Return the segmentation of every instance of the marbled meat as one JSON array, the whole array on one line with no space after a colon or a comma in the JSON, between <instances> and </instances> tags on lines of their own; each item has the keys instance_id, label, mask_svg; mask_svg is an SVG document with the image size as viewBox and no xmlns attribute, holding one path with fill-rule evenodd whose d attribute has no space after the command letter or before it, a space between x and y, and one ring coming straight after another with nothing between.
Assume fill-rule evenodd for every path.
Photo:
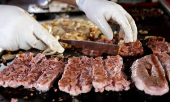
<instances>
[{"instance_id":1,"label":"marbled meat","mask_svg":"<svg viewBox=\"0 0 170 102\"><path fill-rule=\"evenodd\" d=\"M168 82L167 81L165 76L165 72L160 62L157 57L158 56L152 55L148 55L146 56L136 60L132 65L131 67L132 75L131 77L135 85L139 90L143 90L146 93L152 95L162 95L168 92L169 90Z\"/></svg>"},{"instance_id":2,"label":"marbled meat","mask_svg":"<svg viewBox=\"0 0 170 102\"><path fill-rule=\"evenodd\" d=\"M44 91L48 91L52 86L55 80L63 73L65 65L65 63L57 60L58 59L52 58L48 60L47 60L45 56L39 53L34 58L32 53L28 53L30 54L20 54L18 58L14 59L13 64L9 65L1 72L0 73L0 86L6 87L10 87L15 88L21 86L21 85L25 87L26 88L30 88L34 87L38 90Z\"/></svg>"},{"instance_id":3,"label":"marbled meat","mask_svg":"<svg viewBox=\"0 0 170 102\"><path fill-rule=\"evenodd\" d=\"M158 37L154 36L154 37L149 39L149 41L145 44L149 47L147 48L150 48L154 54L160 53L163 52L169 52L170 51L170 47L169 43L164 40L166 39L162 37Z\"/></svg>"}]
</instances>

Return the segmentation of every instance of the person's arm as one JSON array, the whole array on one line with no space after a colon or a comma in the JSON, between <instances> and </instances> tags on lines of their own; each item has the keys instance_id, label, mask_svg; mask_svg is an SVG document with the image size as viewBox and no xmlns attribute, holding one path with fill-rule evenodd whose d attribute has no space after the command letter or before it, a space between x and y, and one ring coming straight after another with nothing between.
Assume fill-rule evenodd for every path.
<instances>
[{"instance_id":1,"label":"person's arm","mask_svg":"<svg viewBox=\"0 0 170 102\"><path fill-rule=\"evenodd\" d=\"M76 0L57 0L68 4L75 6L77 6Z\"/></svg>"}]
</instances>

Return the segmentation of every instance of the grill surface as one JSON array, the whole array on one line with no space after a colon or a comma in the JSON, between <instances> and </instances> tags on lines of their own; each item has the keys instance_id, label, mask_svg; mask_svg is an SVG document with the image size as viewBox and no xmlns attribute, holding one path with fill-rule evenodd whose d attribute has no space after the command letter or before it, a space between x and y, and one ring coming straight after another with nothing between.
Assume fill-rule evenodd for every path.
<instances>
[{"instance_id":1,"label":"grill surface","mask_svg":"<svg viewBox=\"0 0 170 102\"><path fill-rule=\"evenodd\" d=\"M94 91L94 87L89 93L78 95L80 96L73 97L68 94L64 92L61 92L58 88L58 79L54 84L54 88L51 88L50 91L42 93L42 92L37 91L34 89L23 89L23 87L20 87L16 89L0 87L0 101L5 102L10 102L12 97L13 98L17 98L20 102L49 102L58 101L71 102L69 101L76 102L94 102L98 101L103 102L128 102L132 101L139 102L151 102L160 101L165 102L169 100L170 100L170 92L162 96L151 96L146 94L142 91L138 91L132 82L130 90L126 91L118 92L109 92L105 91L102 93L95 93ZM150 54L152 54L152 51L145 46L147 40L141 40L145 38L145 36L160 36L165 37L168 42L170 42L170 26L169 17L165 14L161 16L155 19L156 18L150 18L151 22L143 22L145 21L136 22L138 30L147 30L150 32L146 35L144 35L138 34L138 39L140 39L142 43L144 48L144 54L143 56ZM124 62L125 72L128 77L128 80L132 81L131 80L131 74L130 67L135 59L139 58L141 57L135 57L137 58L131 57L127 57L129 58L123 58ZM71 56L80 56L83 54L77 55L75 54L75 50L79 51L81 49L77 49L73 50L68 49L64 52L64 56L71 54ZM119 31L119 26L117 25L111 25L114 32L115 30ZM4 68L7 67L2 63L1 62L0 71ZM35 53L39 53L39 51L34 49L29 50ZM107 54L102 54L103 58L107 58ZM7 66L8 65L12 63L12 61L7 62ZM25 51L23 52L27 53L30 51ZM55 92L55 89L57 89L57 92Z\"/></svg>"}]
</instances>

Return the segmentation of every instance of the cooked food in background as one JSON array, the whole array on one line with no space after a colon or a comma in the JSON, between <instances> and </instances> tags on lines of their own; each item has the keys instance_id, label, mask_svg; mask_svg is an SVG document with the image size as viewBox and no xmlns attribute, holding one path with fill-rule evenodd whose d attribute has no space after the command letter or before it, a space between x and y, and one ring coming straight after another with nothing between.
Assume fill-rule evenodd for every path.
<instances>
[{"instance_id":1,"label":"cooked food in background","mask_svg":"<svg viewBox=\"0 0 170 102\"><path fill-rule=\"evenodd\" d=\"M52 24L48 24L50 23L46 24L40 24L45 28L52 34L53 34L52 28Z\"/></svg>"},{"instance_id":2,"label":"cooked food in background","mask_svg":"<svg viewBox=\"0 0 170 102\"><path fill-rule=\"evenodd\" d=\"M82 52L85 56L86 55L94 57L100 56L104 53L102 52L88 49L83 49ZM111 41L106 38L102 38L102 39L97 40L97 42L101 42L111 44L115 44L116 42L113 38Z\"/></svg>"},{"instance_id":3,"label":"cooked food in background","mask_svg":"<svg viewBox=\"0 0 170 102\"><path fill-rule=\"evenodd\" d=\"M34 87L38 90L44 91L48 91L53 85L54 81L63 73L64 69L65 63L57 60L58 59L52 58L51 58L47 60L45 56L39 53L34 57L33 58L34 54L32 53L28 53L30 54L21 54L17 57L19 58L13 60L13 64L9 65L1 72L0 73L0 86L16 88L22 85L23 86L26 88L30 88Z\"/></svg>"},{"instance_id":4,"label":"cooked food in background","mask_svg":"<svg viewBox=\"0 0 170 102\"><path fill-rule=\"evenodd\" d=\"M163 20L162 16L164 15L164 11L157 5L153 6L154 5L141 6L140 4L138 5L137 3L137 5L129 7L124 7L127 11L134 19L136 23L140 22L141 23L157 23L162 21Z\"/></svg>"},{"instance_id":5,"label":"cooked food in background","mask_svg":"<svg viewBox=\"0 0 170 102\"><path fill-rule=\"evenodd\" d=\"M148 34L148 31L146 30L139 30L139 33L142 34Z\"/></svg>"},{"instance_id":6,"label":"cooked food in background","mask_svg":"<svg viewBox=\"0 0 170 102\"><path fill-rule=\"evenodd\" d=\"M73 31L74 32L67 33L62 35L61 38L61 39L65 39L78 40L88 40L88 37L84 35L81 33L80 33ZM60 42L61 45L65 47L63 48L67 48L65 49L70 48L73 46L71 45L66 43Z\"/></svg>"},{"instance_id":7,"label":"cooked food in background","mask_svg":"<svg viewBox=\"0 0 170 102\"><path fill-rule=\"evenodd\" d=\"M2 55L2 59L5 60L13 60L16 56L17 55L8 54L4 54L6 55Z\"/></svg>"},{"instance_id":8,"label":"cooked food in background","mask_svg":"<svg viewBox=\"0 0 170 102\"><path fill-rule=\"evenodd\" d=\"M81 57L69 58L68 63L65 68L64 73L59 81L59 88L60 90L68 93L75 96L80 94L89 92L91 90L92 86L95 88L95 92L103 92L104 90L111 91L119 91L128 90L130 87L130 83L131 82L127 81L127 77L123 72L123 62L122 58L118 55L116 56L107 56L109 57L105 60L102 59L102 57L93 58L89 58L84 56Z\"/></svg>"},{"instance_id":9,"label":"cooked food in background","mask_svg":"<svg viewBox=\"0 0 170 102\"><path fill-rule=\"evenodd\" d=\"M119 43L120 48L119 53L122 57L135 56L141 56L145 53L144 52L142 45L143 44L139 41L141 40L136 39L138 40L135 42L125 43L124 40L120 40Z\"/></svg>"},{"instance_id":10,"label":"cooked food in background","mask_svg":"<svg viewBox=\"0 0 170 102\"><path fill-rule=\"evenodd\" d=\"M94 41L100 38L103 38L104 36L98 27L99 26L97 26L91 22L90 21L86 21L82 19L78 19L74 20L65 19L61 18L61 19L54 20L52 24L43 24L44 27L55 36L60 36L61 39L65 39L82 40L89 40ZM61 42L60 43L63 47L67 49L67 48L71 48L72 46L68 44Z\"/></svg>"},{"instance_id":11,"label":"cooked food in background","mask_svg":"<svg viewBox=\"0 0 170 102\"><path fill-rule=\"evenodd\" d=\"M156 57L158 56L152 55L146 55L146 56L136 60L132 65L131 67L132 75L131 77L135 85L139 90L143 90L146 93L152 95L160 95L158 96L165 94L169 91L169 88L168 83L165 76L166 76L165 73L164 69L161 64L158 58Z\"/></svg>"},{"instance_id":12,"label":"cooked food in background","mask_svg":"<svg viewBox=\"0 0 170 102\"><path fill-rule=\"evenodd\" d=\"M154 36L155 37L150 38L146 44L148 47L149 48L151 49L154 54L164 52L169 52L170 51L170 47L169 43L164 40L166 39L162 37L158 37Z\"/></svg>"},{"instance_id":13,"label":"cooked food in background","mask_svg":"<svg viewBox=\"0 0 170 102\"><path fill-rule=\"evenodd\" d=\"M77 33L82 33L82 35L84 35L88 37L94 37L94 39L98 38L98 36L102 33L96 25L89 21L86 21L82 19L72 20L65 19L61 18L62 19L54 20L53 24L52 22L52 27L53 35L58 35L62 36L63 34L68 33L75 31ZM57 33L61 31L61 28L64 32L65 30L65 33Z\"/></svg>"},{"instance_id":14,"label":"cooked food in background","mask_svg":"<svg viewBox=\"0 0 170 102\"><path fill-rule=\"evenodd\" d=\"M144 40L146 40L153 37L155 36L145 36Z\"/></svg>"}]
</instances>

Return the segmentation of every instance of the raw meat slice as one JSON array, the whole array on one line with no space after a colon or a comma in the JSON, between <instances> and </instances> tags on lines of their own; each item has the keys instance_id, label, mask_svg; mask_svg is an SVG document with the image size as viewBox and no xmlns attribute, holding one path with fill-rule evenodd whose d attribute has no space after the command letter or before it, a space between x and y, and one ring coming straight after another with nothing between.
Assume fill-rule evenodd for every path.
<instances>
[{"instance_id":1,"label":"raw meat slice","mask_svg":"<svg viewBox=\"0 0 170 102\"><path fill-rule=\"evenodd\" d=\"M33 57L29 64L30 66L31 64L31 68L32 67L37 64L41 62L43 60L47 61L45 60L47 60L45 56L42 54L41 53L37 54L34 58Z\"/></svg>"},{"instance_id":2,"label":"raw meat slice","mask_svg":"<svg viewBox=\"0 0 170 102\"><path fill-rule=\"evenodd\" d=\"M74 95L75 96L81 93L81 90L79 86L78 85L78 80L81 74L82 67L80 66L81 62L80 58L76 57L74 58L69 58L68 63L65 68L64 71L64 72L61 79L60 79L58 83L59 87L60 90L68 93L71 95Z\"/></svg>"},{"instance_id":3,"label":"raw meat slice","mask_svg":"<svg viewBox=\"0 0 170 102\"><path fill-rule=\"evenodd\" d=\"M121 58L118 54L117 56L108 56L106 60L105 58L105 68L107 72L108 76L108 78L112 80L112 83L106 86L105 89L105 90L110 91L117 91L128 90L130 89L129 84L130 86L130 82L128 80L127 82L127 77L123 71L123 61L122 56Z\"/></svg>"},{"instance_id":4,"label":"raw meat slice","mask_svg":"<svg viewBox=\"0 0 170 102\"><path fill-rule=\"evenodd\" d=\"M144 57L135 61L131 67L132 75L133 76L131 76L134 83L139 90L143 90L146 93L152 95L162 95L168 92L169 90L168 82L167 81L165 77L165 72L159 60L158 59L155 55L148 55Z\"/></svg>"},{"instance_id":5,"label":"raw meat slice","mask_svg":"<svg viewBox=\"0 0 170 102\"><path fill-rule=\"evenodd\" d=\"M5 69L1 72L0 77L1 77L0 80L0 85L4 87L11 87L15 88L21 85L21 82L23 79L28 73L30 69L31 68L29 68L23 64L13 64L11 65L10 65Z\"/></svg>"},{"instance_id":6,"label":"raw meat slice","mask_svg":"<svg viewBox=\"0 0 170 102\"><path fill-rule=\"evenodd\" d=\"M31 69L31 70L28 74L23 80L22 84L24 87L25 88L32 88L33 86L33 85L43 73L42 72L42 68L45 66L36 65L35 67Z\"/></svg>"},{"instance_id":7,"label":"raw meat slice","mask_svg":"<svg viewBox=\"0 0 170 102\"><path fill-rule=\"evenodd\" d=\"M165 69L166 75L170 82L170 56L166 53L159 53L157 56L163 67Z\"/></svg>"},{"instance_id":8,"label":"raw meat slice","mask_svg":"<svg viewBox=\"0 0 170 102\"><path fill-rule=\"evenodd\" d=\"M93 79L92 83L94 88L95 88L95 92L103 92L106 86L112 83L112 80L107 78L107 76L108 78L107 73L104 67L104 60L103 62L102 57L98 57L96 58L95 58L92 64L93 72Z\"/></svg>"},{"instance_id":9,"label":"raw meat slice","mask_svg":"<svg viewBox=\"0 0 170 102\"><path fill-rule=\"evenodd\" d=\"M145 44L149 47L147 48L151 48L152 52L155 54L163 52L169 52L170 51L170 47L169 43L165 41L165 38L161 37L155 37L157 36L154 37L149 39L149 41Z\"/></svg>"},{"instance_id":10,"label":"raw meat slice","mask_svg":"<svg viewBox=\"0 0 170 102\"><path fill-rule=\"evenodd\" d=\"M58 59L52 58L48 60L47 60L45 56L41 54L37 54L34 58L32 53L28 53L30 54L23 54L19 55L18 59L15 59L13 64L9 65L1 72L0 73L0 86L6 87L10 87L14 88L18 87L22 85L23 86L26 88L30 88L34 87L42 91L48 91L52 86L52 85L57 78L62 74L64 69L65 63L57 60Z\"/></svg>"},{"instance_id":11,"label":"raw meat slice","mask_svg":"<svg viewBox=\"0 0 170 102\"><path fill-rule=\"evenodd\" d=\"M78 95L82 93L86 93L90 91L92 87L92 66L91 64L93 60L93 58L90 58L83 56L80 58L70 58L68 61L68 63L66 67L65 68L64 74L63 75L60 81L59 82L59 89L68 93L71 95L75 95L74 96Z\"/></svg>"},{"instance_id":12,"label":"raw meat slice","mask_svg":"<svg viewBox=\"0 0 170 102\"><path fill-rule=\"evenodd\" d=\"M82 64L81 65L83 68L81 72L81 74L79 80L79 85L81 88L81 93L86 93L90 91L92 87L92 67L91 63L93 62L93 58L89 58L84 56L81 57L81 62Z\"/></svg>"},{"instance_id":13,"label":"raw meat slice","mask_svg":"<svg viewBox=\"0 0 170 102\"><path fill-rule=\"evenodd\" d=\"M56 81L57 78L63 73L65 65L65 63L61 61L58 61L54 58L53 58L49 59L50 60L44 62L44 63L48 62L49 67L46 67L46 69L36 82L34 83L33 87L34 87L38 90L48 91L53 85L54 81Z\"/></svg>"},{"instance_id":14,"label":"raw meat slice","mask_svg":"<svg viewBox=\"0 0 170 102\"><path fill-rule=\"evenodd\" d=\"M24 76L25 78L31 69L28 67L24 65L19 65L13 64L15 65L13 66L18 68L13 68L16 70L12 72L10 76L11 77L12 77L10 81L9 80L9 85L7 86L14 88L16 88L22 85L22 80L23 82Z\"/></svg>"},{"instance_id":15,"label":"raw meat slice","mask_svg":"<svg viewBox=\"0 0 170 102\"><path fill-rule=\"evenodd\" d=\"M16 63L20 64L24 64L28 66L29 66L29 64L32 59L34 55L34 54L30 52L31 53L27 54L22 53L24 54L19 54L18 58L13 60L14 65Z\"/></svg>"}]
</instances>

